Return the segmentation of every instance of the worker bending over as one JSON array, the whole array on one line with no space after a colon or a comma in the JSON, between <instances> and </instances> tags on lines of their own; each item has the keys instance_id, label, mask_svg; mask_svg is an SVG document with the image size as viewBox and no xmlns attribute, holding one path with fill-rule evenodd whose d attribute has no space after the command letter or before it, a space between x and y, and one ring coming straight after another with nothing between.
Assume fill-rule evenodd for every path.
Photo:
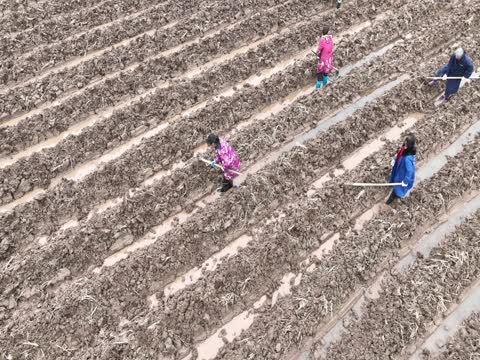
<instances>
[{"instance_id":1,"label":"worker bending over","mask_svg":"<svg viewBox=\"0 0 480 360\"><path fill-rule=\"evenodd\" d=\"M240 168L240 161L238 155L227 140L220 138L212 133L207 136L207 146L216 152L215 157L211 164L212 168L216 167L217 164L222 166L223 172L223 182L222 187L216 190L221 192L225 192L233 187L233 179L238 175L230 171L232 170L238 172Z\"/></svg>"},{"instance_id":2,"label":"worker bending over","mask_svg":"<svg viewBox=\"0 0 480 360\"><path fill-rule=\"evenodd\" d=\"M329 27L324 25L323 30L323 34L319 41L317 50L318 62L316 72L317 70L317 76L316 87L317 89L321 88L322 84L326 86L328 82L328 75L333 69L333 50L334 44L332 35L329 35Z\"/></svg>"},{"instance_id":3,"label":"worker bending over","mask_svg":"<svg viewBox=\"0 0 480 360\"><path fill-rule=\"evenodd\" d=\"M462 48L457 48L447 64L443 65L436 73L436 77L442 77L446 80L446 88L445 93L442 98L443 100L448 101L450 97L458 92L462 79L445 79L451 77L462 77L468 79L473 74L474 68L472 60L467 56ZM429 83L429 85L436 85L438 80L434 80Z\"/></svg>"},{"instance_id":4,"label":"worker bending over","mask_svg":"<svg viewBox=\"0 0 480 360\"><path fill-rule=\"evenodd\" d=\"M389 180L390 183L400 183L403 185L394 186L390 195L385 204L390 204L397 198L404 198L413 187L415 179L415 168L416 146L416 140L414 134L409 134L405 139L404 143L395 156L392 162L392 168Z\"/></svg>"}]
</instances>

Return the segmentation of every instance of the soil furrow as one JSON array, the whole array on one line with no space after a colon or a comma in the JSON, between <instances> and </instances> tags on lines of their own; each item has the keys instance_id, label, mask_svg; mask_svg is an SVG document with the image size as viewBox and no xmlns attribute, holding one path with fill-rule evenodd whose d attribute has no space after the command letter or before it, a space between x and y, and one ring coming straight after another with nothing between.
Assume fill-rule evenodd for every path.
<instances>
[{"instance_id":1,"label":"soil furrow","mask_svg":"<svg viewBox=\"0 0 480 360\"><path fill-rule=\"evenodd\" d=\"M309 229L310 237L296 236L296 224L301 223L300 219L310 219L309 213L321 211L325 214L333 214L339 207L331 208L329 201L322 201L310 202L301 213L293 219L289 218L289 211L281 212L285 216L282 221L287 222L278 226L266 226L265 230L251 229L254 238L245 249L239 250L239 255L217 266L217 271L204 273L198 285L166 301L160 309L160 313L168 309L188 308L191 315L188 320L189 328L195 330L204 327L202 318L207 312L211 325L216 324L231 316L231 310L240 306L244 309L245 305L259 299L263 292L269 297L278 285L279 280L283 274L296 269L301 258L307 253L318 247L318 239L334 232L349 222L354 213L354 207L349 204L343 208L341 219L337 216L334 224L328 215L324 220L316 222L315 230ZM372 205L379 197L374 195L374 199L363 199L362 207ZM228 307L221 307L222 300L229 297ZM173 332L181 327L177 321L173 328L166 330ZM431 127L437 120L432 116L427 120ZM177 335L182 337L189 332L186 327ZM155 330L161 332L166 329L161 325L157 325ZM156 293L158 299L162 298L162 290ZM336 183L341 184L352 172ZM371 164L359 171L366 171L370 168ZM144 272L150 274L152 267L150 268ZM428 135L420 132L419 136ZM164 320L157 319L163 324ZM158 281L158 277L151 275ZM459 121L456 125L463 124ZM314 231L315 235L310 234Z\"/></svg>"},{"instance_id":2,"label":"soil furrow","mask_svg":"<svg viewBox=\"0 0 480 360\"><path fill-rule=\"evenodd\" d=\"M110 22L118 21L134 12L145 11L145 7L158 3L151 0L140 0L124 2L119 1L107 0L91 8L83 9L77 12L64 14L63 16L50 18L28 29L19 30L11 27L12 23L2 22L0 26L0 31L5 32L0 41L3 47L4 58L10 57L24 53L32 48L62 40L72 35L77 35L81 31L91 31L100 26L108 26ZM9 30L3 29L10 26ZM16 34L8 34L10 31Z\"/></svg>"},{"instance_id":3,"label":"soil furrow","mask_svg":"<svg viewBox=\"0 0 480 360\"><path fill-rule=\"evenodd\" d=\"M121 166L117 169L132 169L139 172L140 178L136 177L135 181L139 184L147 177L152 175L154 171L144 172L149 169L156 169L153 163L143 169L138 169L138 162L135 156L130 156L127 164L124 159L106 166L101 173L105 174L105 180L108 180L104 187L98 172L93 174L80 183L84 190L73 192L80 195L72 204L73 199L67 200L63 191L54 193L45 198L46 204L39 204L35 202L30 205L26 204L23 211L20 212L24 220L20 222L13 221L13 218L17 216L15 212L5 215L6 227L9 226L8 233L21 237L28 241L29 234L39 233L39 231L50 233L53 229L51 225L57 224L62 225L62 215L65 220L65 214L72 213L85 206L92 208L92 201L95 202L94 198L88 198L86 191L91 186L102 189L103 197L106 200L112 197L115 193L106 193L105 189L109 187L108 184L112 180L109 174L116 168L107 168L110 166ZM204 179L198 175L203 172L202 166L197 163L186 169L175 171L172 176L164 179L153 188L142 190L139 194L135 195L133 201L139 204L143 204L144 209L137 208L137 214L144 213L146 223L132 233L136 236L141 235L145 230L153 225L152 221L160 222L167 217L168 214L172 214L170 210L177 211L178 205L191 203L192 196L184 197L184 193L199 193L193 189L208 189L209 185L213 178L212 175ZM283 133L282 137L284 141L295 129L300 128L303 121L305 125L311 123L306 113L298 117L298 107L282 117L274 118L275 122L283 123L282 119L296 116L297 122L290 122L289 126L279 130L279 134ZM337 82L339 93L344 93L345 90L355 88L355 83L362 83L358 80L363 76L364 71L359 71L359 76L355 77L347 78L345 83ZM114 173L123 173L128 176L117 179L122 182L117 182L115 186L110 188L118 190L125 189L125 191L130 187L134 186L132 182L132 174L128 174L124 171L114 171ZM165 158L158 156L153 157L154 153L149 156L150 151L154 151L159 141L154 141L150 150L146 151L145 147L140 147L140 151L143 155L144 161L141 166L147 165L156 158L164 162ZM316 104L314 108L318 115L328 115L331 111L329 104L324 101ZM262 147L256 146L255 153L259 156L269 151L272 143L266 142ZM122 210L123 206L132 206L128 204L123 204L121 208L115 210L115 218L125 220L126 213L125 212L126 208ZM52 212L48 217L43 216L49 212L39 211L38 205L44 205L51 210L58 209L58 216L54 216ZM28 206L35 213L35 217L28 221L26 216ZM252 135L248 128L243 130L240 134L245 133L245 143ZM348 97L337 103L339 107L351 101L353 97ZM265 127L273 124L271 120L264 120L257 125ZM153 218L147 214L155 208L159 210L165 217L162 216L157 212ZM183 183L184 190L179 191L174 189L178 185L172 185L176 183ZM368 82L363 81L364 85L358 91L365 91L369 86ZM380 73L375 77L371 77L371 80L381 79L384 74ZM303 103L302 106L310 106L316 102L314 98L310 103ZM55 203L59 205L62 203L66 204L71 210L67 210L66 206L53 206ZM162 200L163 205L159 208L157 200L161 198L165 200ZM81 199L86 202L78 206L74 204ZM37 223L45 223L45 228L39 228ZM149 200L147 197L152 193L156 195ZM52 203L49 199L59 199ZM113 214L109 214L103 218L109 218ZM330 96L327 94L321 94L317 96ZM89 212L83 212L83 217ZM53 219L56 223L50 223ZM146 226L147 222L152 225ZM244 150L240 149L242 155ZM90 206L86 205L90 202ZM73 209L70 205L74 205ZM27 224L31 221L31 225ZM7 244L6 240L3 244ZM396 57L396 54L391 56ZM39 215L42 219L38 218ZM255 158L249 159L254 160ZM58 203L61 198L62 200Z\"/></svg>"},{"instance_id":4,"label":"soil furrow","mask_svg":"<svg viewBox=\"0 0 480 360\"><path fill-rule=\"evenodd\" d=\"M175 1L113 0L0 0L0 29L14 29L0 35L0 128L0 359L208 360L279 359L297 360L362 358L416 360L479 357L477 331L461 329L462 323L480 308L480 94L476 81L462 80L459 93L447 101L443 97L445 80L429 85L430 77L446 60L461 46L476 66L480 53L480 0L383 1L349 0L336 10L334 0L240 0ZM416 135L416 173L414 190L389 206L384 203L391 189L387 183L399 144L410 131ZM204 141L211 131L229 140L241 158L241 173L228 193L213 191L221 182L221 172L206 165L214 154ZM314 89L317 58L312 53L325 24L334 36L335 75L320 89ZM458 344L446 345L460 329Z\"/></svg>"},{"instance_id":5,"label":"soil furrow","mask_svg":"<svg viewBox=\"0 0 480 360\"><path fill-rule=\"evenodd\" d=\"M233 17L232 21L223 21L219 18L200 27L196 27L187 25L192 16L186 18L176 18L166 24L127 39L104 49L91 52L86 55L56 66L48 68L18 84L14 84L2 90L5 96L9 95L8 102L0 107L3 111L0 120L12 120L17 112L24 118L28 111L47 101L59 100L66 94L74 93L84 88L88 84L94 84L103 79L106 74L111 74L132 68L162 52L168 53L170 49L174 49L185 43L194 43L196 38L217 32L227 27L231 27L243 19L251 18L253 14L258 15L255 10L262 12L266 10L273 12L280 6L299 1L293 0L288 0L272 5L264 2L252 9L247 8L233 15L229 13L227 17ZM8 103L12 102L11 96L15 93L22 95L22 103L14 107ZM190 65L195 63L196 59L193 54L190 59ZM39 89L48 94L38 93Z\"/></svg>"},{"instance_id":6,"label":"soil furrow","mask_svg":"<svg viewBox=\"0 0 480 360\"><path fill-rule=\"evenodd\" d=\"M108 47L116 44L119 45L122 41L139 35L165 25L173 20L183 17L190 16L186 21L182 21L165 31L156 32L153 37L154 41L160 41L166 46L188 40L192 37L202 35L213 26L218 26L241 16L243 12L260 9L274 4L273 0L251 0L222 2L214 1L206 3L195 0L185 0L181 2L170 1L159 5L147 13L130 20L125 20L102 29L70 39L66 39L42 49L35 50L17 59L9 59L2 61L2 67L0 71L0 77L5 85L11 81L17 81L54 67L62 63Z\"/></svg>"},{"instance_id":7,"label":"soil furrow","mask_svg":"<svg viewBox=\"0 0 480 360\"><path fill-rule=\"evenodd\" d=\"M23 4L19 1L2 2L0 6L2 26L2 30L7 32L30 28L50 17L78 11L84 8L92 7L98 4L98 0L90 0L74 1L67 0L63 1L37 1L33 4L27 1Z\"/></svg>"},{"instance_id":8,"label":"soil furrow","mask_svg":"<svg viewBox=\"0 0 480 360\"><path fill-rule=\"evenodd\" d=\"M409 355L414 349L415 341L428 333L429 328L437 317L447 314L450 307L462 298L462 293L472 285L480 275L480 244L478 235L480 230L480 210L476 214L459 226L456 231L445 239L443 244L433 249L431 256L418 258L412 266L404 273L391 274L384 279L379 298L371 300L366 304L365 315L351 326L341 340L333 344L326 356L327 359L357 359L360 355L366 358L374 358L376 354L382 353L389 357L397 357Z\"/></svg>"},{"instance_id":9,"label":"soil furrow","mask_svg":"<svg viewBox=\"0 0 480 360\"><path fill-rule=\"evenodd\" d=\"M210 61L214 57L227 54L240 47L244 47L254 39L265 37L277 27L283 28L301 19L305 19L314 1L304 3L294 1L273 11L266 10L254 16L239 22L205 38L185 44L185 48L177 50L173 55L160 55L137 64L134 68L122 71L114 76L88 86L84 90L76 92L64 100L60 98L61 103L52 107L45 112L38 112L33 116L23 117L10 126L0 129L0 138L2 142L1 152L5 154L18 151L48 138L48 134L52 134L66 131L72 125L87 117L89 113L98 111L109 104L116 104L131 96L137 96L143 94L157 86L162 82L183 77L196 66ZM16 89L12 92L17 100L19 96L29 99L37 98L40 91L45 92L45 87L32 84L28 87L35 93L23 93ZM11 103L4 103L4 112L10 112L13 107L19 107L19 102L12 99ZM85 99L99 98L99 100L86 102ZM89 79L84 79L83 84Z\"/></svg>"},{"instance_id":10,"label":"soil furrow","mask_svg":"<svg viewBox=\"0 0 480 360\"><path fill-rule=\"evenodd\" d=\"M417 350L413 356L407 357L411 360L424 360L427 358L432 358L437 354L439 354L446 350L446 346L448 342L461 327L463 322L472 314L480 311L480 279L478 279L474 285L465 293L461 300L451 306L447 314L442 314L439 316L447 316L443 319L438 318L434 320L435 325L431 326L432 333L428 334L428 338L419 340L423 342L417 346Z\"/></svg>"},{"instance_id":11,"label":"soil furrow","mask_svg":"<svg viewBox=\"0 0 480 360\"><path fill-rule=\"evenodd\" d=\"M388 272L393 273L403 272L420 257L428 257L434 247L439 246L445 238L454 232L457 226L480 209L480 196L477 195L463 203L458 204L438 219L438 223L417 241L412 238L411 244L398 252L401 258ZM365 305L369 299L375 299L379 297L382 281L387 277L387 271L383 271L368 288L361 291L363 295L354 303L348 303L341 311L342 316L335 316L315 337L315 342L303 356L311 355L317 358L325 356L326 352L333 342L337 342L348 329L353 322L358 322L365 312ZM431 328L432 334L427 340L417 347L417 351L409 360L420 360L422 356L417 356L421 351L420 346L436 347L435 344L442 339L446 341L448 334L453 334L459 325L475 308L475 292L479 297L480 289L469 291L466 298L459 306L450 308L452 311L444 321L435 321L436 326ZM461 152L461 147L457 148L458 143L467 144L475 135L480 133L480 120L471 127L457 140L439 155L429 161L427 165L423 165L419 175L418 181L425 181L424 174L429 172L428 177L434 176L439 169L436 164L440 159L450 153L454 156ZM363 223L358 219L353 229L360 231ZM480 309L480 303L476 309ZM364 221L369 221L370 217Z\"/></svg>"}]
</instances>

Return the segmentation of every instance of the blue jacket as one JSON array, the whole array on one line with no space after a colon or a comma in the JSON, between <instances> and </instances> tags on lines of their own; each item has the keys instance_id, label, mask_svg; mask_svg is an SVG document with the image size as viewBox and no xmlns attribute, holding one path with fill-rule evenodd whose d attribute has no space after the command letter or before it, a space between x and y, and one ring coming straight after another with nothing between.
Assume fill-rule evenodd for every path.
<instances>
[{"instance_id":1,"label":"blue jacket","mask_svg":"<svg viewBox=\"0 0 480 360\"><path fill-rule=\"evenodd\" d=\"M474 67L471 59L465 54L464 54L460 60L456 59L455 55L452 55L447 65L446 72L447 77L461 77L470 78L474 70ZM445 94L448 96L456 93L460 86L461 80L448 80L446 86L446 90Z\"/></svg>"},{"instance_id":2,"label":"blue jacket","mask_svg":"<svg viewBox=\"0 0 480 360\"><path fill-rule=\"evenodd\" d=\"M395 163L392 169L389 181L391 183L398 183L402 182L402 181L408 185L407 187L398 186L394 186L393 189L394 192L397 196L402 198L406 196L409 191L413 188L415 179L415 155L403 155L397 164L396 157L395 155L394 159Z\"/></svg>"}]
</instances>

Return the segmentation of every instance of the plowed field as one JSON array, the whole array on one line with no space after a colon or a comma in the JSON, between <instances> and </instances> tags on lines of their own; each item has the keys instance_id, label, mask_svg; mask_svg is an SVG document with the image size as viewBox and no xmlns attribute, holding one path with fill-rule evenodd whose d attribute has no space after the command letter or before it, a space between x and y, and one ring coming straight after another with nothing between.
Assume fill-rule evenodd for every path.
<instances>
[{"instance_id":1,"label":"plowed field","mask_svg":"<svg viewBox=\"0 0 480 360\"><path fill-rule=\"evenodd\" d=\"M444 85L428 86L426 80L460 45L478 66L480 62L480 0L345 0L338 11L331 1L295 0L115 0L3 1L0 5L0 359L116 359L215 360L272 359L480 359L479 327L480 295L480 79L470 80L449 102L437 103ZM348 182L387 183L391 160L406 134L412 132L417 136L417 181L409 196L390 207L384 206L388 187L351 187ZM241 173L228 193L216 192L222 177L198 159L214 157L204 143L212 131L228 139L241 157ZM340 73L325 87L315 89L316 46L324 24L329 26L335 42L334 63Z\"/></svg>"}]
</instances>

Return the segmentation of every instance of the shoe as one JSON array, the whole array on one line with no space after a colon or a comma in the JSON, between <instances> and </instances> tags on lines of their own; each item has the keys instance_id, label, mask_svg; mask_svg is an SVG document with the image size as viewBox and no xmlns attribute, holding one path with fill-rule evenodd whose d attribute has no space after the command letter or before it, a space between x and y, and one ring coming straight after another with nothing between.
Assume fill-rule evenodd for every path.
<instances>
[{"instance_id":1,"label":"shoe","mask_svg":"<svg viewBox=\"0 0 480 360\"><path fill-rule=\"evenodd\" d=\"M216 190L223 193L228 191L229 190L233 187L233 182L229 181L225 182L223 182L222 187Z\"/></svg>"},{"instance_id":2,"label":"shoe","mask_svg":"<svg viewBox=\"0 0 480 360\"><path fill-rule=\"evenodd\" d=\"M316 82L316 89L320 89L322 85L322 81L318 80Z\"/></svg>"},{"instance_id":3,"label":"shoe","mask_svg":"<svg viewBox=\"0 0 480 360\"><path fill-rule=\"evenodd\" d=\"M323 85L326 86L327 86L328 82L328 76L326 75L324 75L323 80Z\"/></svg>"}]
</instances>

